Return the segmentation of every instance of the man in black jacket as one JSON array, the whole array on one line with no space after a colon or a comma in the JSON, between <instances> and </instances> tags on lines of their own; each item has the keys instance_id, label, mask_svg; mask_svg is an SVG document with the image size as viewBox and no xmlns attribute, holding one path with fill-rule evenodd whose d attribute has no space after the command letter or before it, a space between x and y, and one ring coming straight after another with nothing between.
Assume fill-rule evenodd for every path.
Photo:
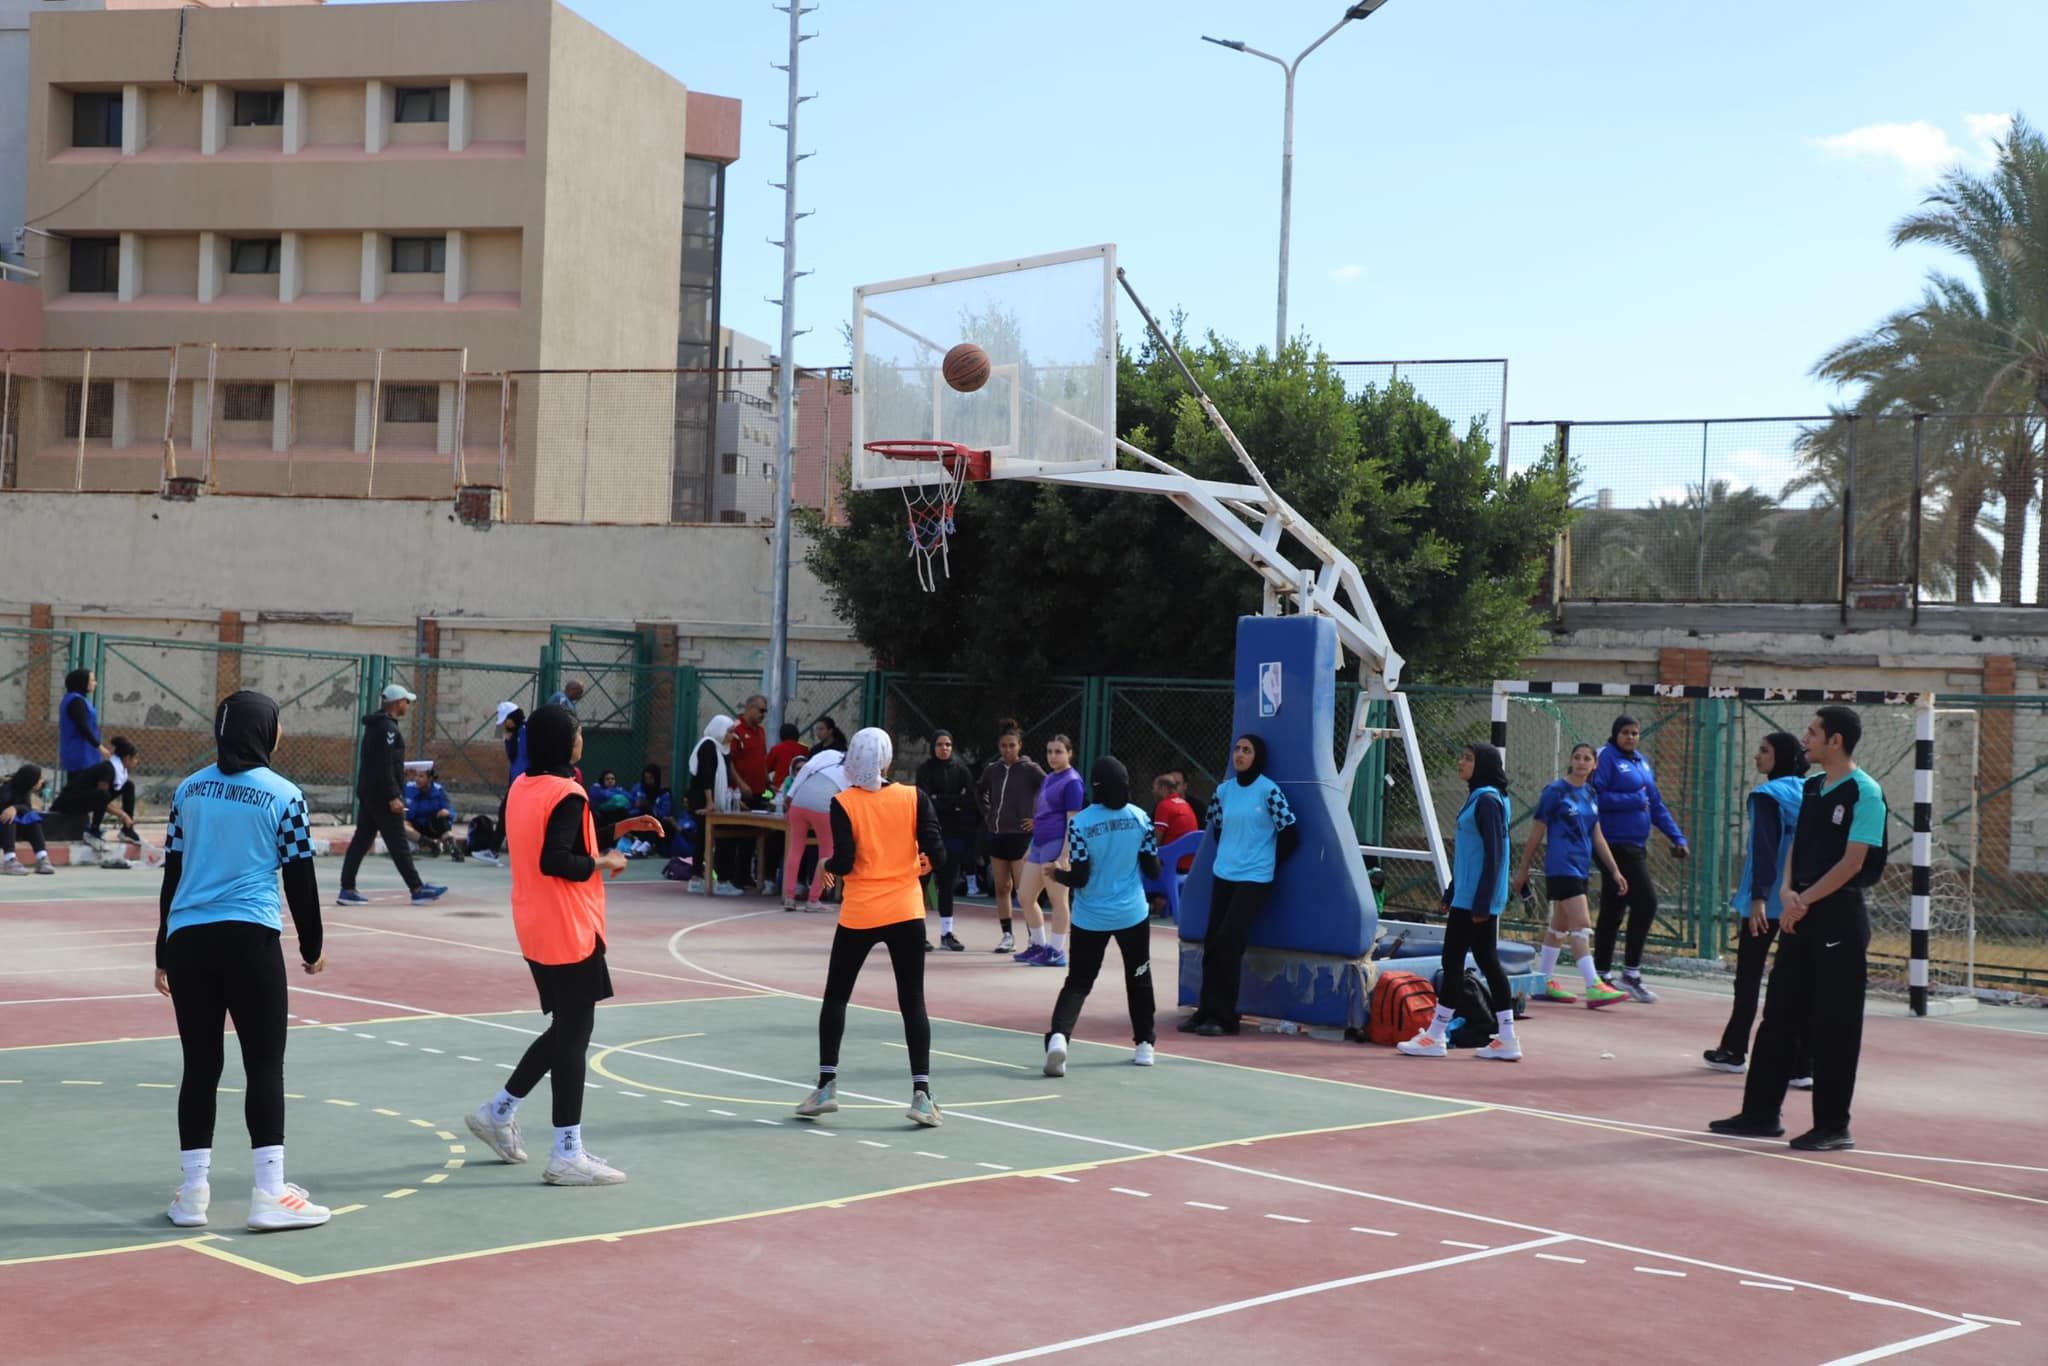
<instances>
[{"instance_id":1,"label":"man in black jacket","mask_svg":"<svg viewBox=\"0 0 2048 1366\"><path fill-rule=\"evenodd\" d=\"M337 901L345 905L366 904L368 900L354 888L361 865L379 834L383 837L386 849L416 904L434 901L444 894L447 887L424 884L416 870L405 825L403 793L405 746L398 720L406 715L416 695L395 682L383 690L380 709L364 717L357 781L358 823L345 856Z\"/></svg>"}]
</instances>

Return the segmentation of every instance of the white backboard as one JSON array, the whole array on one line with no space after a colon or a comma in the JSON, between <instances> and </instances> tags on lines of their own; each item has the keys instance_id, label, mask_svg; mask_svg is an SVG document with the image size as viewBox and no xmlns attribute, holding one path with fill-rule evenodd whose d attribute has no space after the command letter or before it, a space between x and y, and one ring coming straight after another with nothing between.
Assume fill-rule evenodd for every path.
<instances>
[{"instance_id":1,"label":"white backboard","mask_svg":"<svg viewBox=\"0 0 2048 1366\"><path fill-rule=\"evenodd\" d=\"M993 478L1110 469L1115 467L1115 247L1105 245L862 286L853 291L852 482L857 489L888 488L913 482L918 466L868 453L863 444L878 440L946 440L990 451ZM991 360L990 380L976 393L959 393L947 386L939 370L946 351L964 341L980 346Z\"/></svg>"}]
</instances>

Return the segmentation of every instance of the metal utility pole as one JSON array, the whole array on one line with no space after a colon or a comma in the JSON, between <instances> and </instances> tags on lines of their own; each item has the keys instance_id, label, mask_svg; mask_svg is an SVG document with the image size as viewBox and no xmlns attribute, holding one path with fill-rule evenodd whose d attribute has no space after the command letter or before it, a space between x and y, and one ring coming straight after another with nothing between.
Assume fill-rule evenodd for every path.
<instances>
[{"instance_id":1,"label":"metal utility pole","mask_svg":"<svg viewBox=\"0 0 2048 1366\"><path fill-rule=\"evenodd\" d=\"M785 131L786 149L785 180L771 185L784 191L783 239L770 243L783 249L782 297L770 301L781 306L781 322L778 379L777 495L773 536L773 578L770 653L767 670L768 713L765 722L769 735L780 733L789 689L788 666L789 591L796 373L793 352L795 338L803 333L795 327L795 282L807 272L796 267L796 224L809 213L797 210L797 163L811 155L797 151L799 105L815 97L799 94L799 48L814 35L801 32L801 18L817 9L792 0L789 5L772 7L789 15L787 64L771 64L787 74L787 122L770 125Z\"/></svg>"},{"instance_id":2,"label":"metal utility pole","mask_svg":"<svg viewBox=\"0 0 2048 1366\"><path fill-rule=\"evenodd\" d=\"M1363 0L1347 7L1341 18L1290 62L1274 54L1251 47L1243 41L1222 39L1203 35L1204 41L1270 61L1281 67L1285 77L1283 144L1281 168L1281 200L1277 296L1275 357L1284 349L1287 332L1287 302L1289 271L1295 80L1300 65L1307 57L1348 23L1369 17L1385 4L1388 0Z\"/></svg>"}]
</instances>

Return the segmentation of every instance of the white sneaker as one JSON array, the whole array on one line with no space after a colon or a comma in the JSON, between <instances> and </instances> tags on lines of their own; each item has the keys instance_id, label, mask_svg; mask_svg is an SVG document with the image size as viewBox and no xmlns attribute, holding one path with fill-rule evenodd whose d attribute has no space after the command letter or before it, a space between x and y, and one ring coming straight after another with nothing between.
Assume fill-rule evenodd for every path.
<instances>
[{"instance_id":1,"label":"white sneaker","mask_svg":"<svg viewBox=\"0 0 2048 1366\"><path fill-rule=\"evenodd\" d=\"M1149 1067L1154 1065L1155 1059L1154 1045L1150 1043L1140 1043L1136 1045L1132 1062L1135 1066Z\"/></svg>"},{"instance_id":2,"label":"white sneaker","mask_svg":"<svg viewBox=\"0 0 2048 1366\"><path fill-rule=\"evenodd\" d=\"M796 1108L795 1113L798 1118L813 1119L825 1114L836 1113L839 1107L836 1098L836 1079L827 1081L812 1092Z\"/></svg>"},{"instance_id":3,"label":"white sneaker","mask_svg":"<svg viewBox=\"0 0 2048 1366\"><path fill-rule=\"evenodd\" d=\"M275 1231L318 1226L327 1223L332 1214L328 1208L311 1202L305 1189L294 1184L287 1183L283 1194L274 1196L258 1188L252 1189L249 1214L245 1225L252 1231Z\"/></svg>"},{"instance_id":4,"label":"white sneaker","mask_svg":"<svg viewBox=\"0 0 2048 1366\"><path fill-rule=\"evenodd\" d=\"M47 856L38 857L34 870L35 875L54 875L56 871L55 867Z\"/></svg>"},{"instance_id":5,"label":"white sneaker","mask_svg":"<svg viewBox=\"0 0 2048 1366\"><path fill-rule=\"evenodd\" d=\"M723 882L715 882L712 887L712 894L716 896L731 897L736 897L744 895L741 889L729 883Z\"/></svg>"},{"instance_id":6,"label":"white sneaker","mask_svg":"<svg viewBox=\"0 0 2048 1366\"><path fill-rule=\"evenodd\" d=\"M26 876L30 875L29 869L20 864L18 859L11 858L0 864L0 876Z\"/></svg>"},{"instance_id":7,"label":"white sneaker","mask_svg":"<svg viewBox=\"0 0 2048 1366\"><path fill-rule=\"evenodd\" d=\"M1512 1062L1521 1060L1523 1056L1517 1037L1510 1037L1505 1039L1495 1035L1488 1044L1474 1052L1477 1058Z\"/></svg>"},{"instance_id":8,"label":"white sneaker","mask_svg":"<svg viewBox=\"0 0 2048 1366\"><path fill-rule=\"evenodd\" d=\"M500 860L498 854L489 850L471 851L469 856L477 861L492 865L498 864Z\"/></svg>"},{"instance_id":9,"label":"white sneaker","mask_svg":"<svg viewBox=\"0 0 2048 1366\"><path fill-rule=\"evenodd\" d=\"M570 1155L552 1154L542 1180L547 1184L562 1186L590 1186L622 1184L627 1180L626 1175L584 1149Z\"/></svg>"},{"instance_id":10,"label":"white sneaker","mask_svg":"<svg viewBox=\"0 0 2048 1366\"><path fill-rule=\"evenodd\" d=\"M1068 1052L1068 1041L1063 1034L1053 1033L1048 1042L1043 1067L1043 1074L1049 1077L1061 1077L1065 1075Z\"/></svg>"},{"instance_id":11,"label":"white sneaker","mask_svg":"<svg viewBox=\"0 0 2048 1366\"><path fill-rule=\"evenodd\" d=\"M1793 1089L1808 1091L1813 1090L1813 1078L1809 1075L1790 1079L1788 1085Z\"/></svg>"},{"instance_id":12,"label":"white sneaker","mask_svg":"<svg viewBox=\"0 0 2048 1366\"><path fill-rule=\"evenodd\" d=\"M511 1164L523 1163L527 1160L515 1114L501 1123L496 1118L493 1105L486 1101L466 1117L467 1127L474 1136L484 1143L505 1162Z\"/></svg>"},{"instance_id":13,"label":"white sneaker","mask_svg":"<svg viewBox=\"0 0 2048 1366\"><path fill-rule=\"evenodd\" d=\"M174 1199L167 1212L170 1222L177 1226L186 1228L203 1227L208 1223L207 1212L210 1202L210 1186L204 1182L194 1185L182 1185L174 1194Z\"/></svg>"},{"instance_id":14,"label":"white sneaker","mask_svg":"<svg viewBox=\"0 0 2048 1366\"><path fill-rule=\"evenodd\" d=\"M688 880L686 884L686 890L692 894L704 894L706 888L702 878Z\"/></svg>"},{"instance_id":15,"label":"white sneaker","mask_svg":"<svg viewBox=\"0 0 2048 1366\"><path fill-rule=\"evenodd\" d=\"M1439 1058L1447 1056L1447 1047L1444 1040L1432 1037L1426 1030L1409 1040L1397 1042L1396 1047L1398 1052L1406 1056Z\"/></svg>"}]
</instances>

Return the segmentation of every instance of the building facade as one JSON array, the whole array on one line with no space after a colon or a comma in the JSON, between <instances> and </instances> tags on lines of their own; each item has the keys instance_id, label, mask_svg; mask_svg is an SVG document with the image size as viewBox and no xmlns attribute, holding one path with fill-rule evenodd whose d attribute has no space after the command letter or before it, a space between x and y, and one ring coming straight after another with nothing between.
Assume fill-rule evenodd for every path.
<instances>
[{"instance_id":1,"label":"building facade","mask_svg":"<svg viewBox=\"0 0 2048 1366\"><path fill-rule=\"evenodd\" d=\"M505 487L514 519L661 522L675 513L673 441L607 442L605 405L537 371L668 366L685 334L686 274L718 259L716 214L686 235L686 154L716 174L738 153L738 104L697 94L551 0L35 14L30 25L23 257L41 276L46 348L157 348L95 354L99 370L40 385L41 403L19 404L10 438L20 487L65 487L44 465L135 466L138 487L154 487L165 427L224 491L364 494L366 467L380 495L448 489L452 470L476 466ZM526 441L580 421L580 440Z\"/></svg>"}]
</instances>

